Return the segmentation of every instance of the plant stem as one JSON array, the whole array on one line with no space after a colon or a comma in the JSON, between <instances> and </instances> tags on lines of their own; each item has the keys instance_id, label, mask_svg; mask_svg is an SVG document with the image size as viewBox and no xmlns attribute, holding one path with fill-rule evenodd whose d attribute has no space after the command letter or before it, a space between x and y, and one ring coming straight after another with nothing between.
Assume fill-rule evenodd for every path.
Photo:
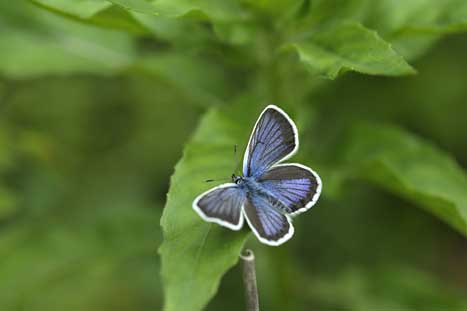
<instances>
[{"instance_id":1,"label":"plant stem","mask_svg":"<svg viewBox=\"0 0 467 311\"><path fill-rule=\"evenodd\" d=\"M239 256L242 261L243 277L243 281L245 289L246 309L248 311L259 311L259 302L257 286L255 266L255 259L253 251L249 249L247 249Z\"/></svg>"}]
</instances>

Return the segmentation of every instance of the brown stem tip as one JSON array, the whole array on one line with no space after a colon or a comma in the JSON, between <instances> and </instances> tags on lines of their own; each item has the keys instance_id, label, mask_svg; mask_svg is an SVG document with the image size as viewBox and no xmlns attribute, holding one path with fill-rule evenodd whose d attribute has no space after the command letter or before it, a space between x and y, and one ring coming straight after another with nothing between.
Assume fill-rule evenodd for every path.
<instances>
[{"instance_id":1,"label":"brown stem tip","mask_svg":"<svg viewBox=\"0 0 467 311\"><path fill-rule=\"evenodd\" d=\"M255 257L253 251L249 249L245 249L240 256L241 261L242 259L243 277L243 281L245 289L246 309L248 311L259 311L259 302L257 286L255 266Z\"/></svg>"}]
</instances>

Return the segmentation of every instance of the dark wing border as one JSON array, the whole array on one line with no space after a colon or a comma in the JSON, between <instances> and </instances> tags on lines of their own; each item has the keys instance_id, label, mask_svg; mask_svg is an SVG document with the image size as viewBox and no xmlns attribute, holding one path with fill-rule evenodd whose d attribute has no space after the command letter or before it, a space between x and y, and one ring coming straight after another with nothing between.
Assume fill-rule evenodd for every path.
<instances>
[{"instance_id":1,"label":"dark wing border","mask_svg":"<svg viewBox=\"0 0 467 311\"><path fill-rule=\"evenodd\" d=\"M223 188L233 187L237 187L237 185L233 183L225 183L212 188L208 190L197 196L194 200L192 204L192 208L197 212L202 219L208 222L213 222L230 229L236 231L240 230L243 226L244 222L244 218L243 211L244 207L243 204L240 208L240 212L239 223L235 225L231 223L218 218L212 217L207 216L201 209L198 205L198 202L207 194L213 191Z\"/></svg>"},{"instance_id":2,"label":"dark wing border","mask_svg":"<svg viewBox=\"0 0 467 311\"><path fill-rule=\"evenodd\" d=\"M247 200L249 200L248 198L243 207L243 214L250 228L261 243L271 246L278 246L284 243L290 239L293 235L295 231L291 218L288 214L282 214L278 212L277 213L281 214L286 220L289 226L289 229L287 233L278 239L276 240L267 239L260 234L256 228L252 223L247 214L246 207L247 209L247 204L250 204L256 211L257 207L251 202Z\"/></svg>"},{"instance_id":3,"label":"dark wing border","mask_svg":"<svg viewBox=\"0 0 467 311\"><path fill-rule=\"evenodd\" d=\"M250 135L249 141L244 154L242 172L244 173L248 167L249 157L249 150L251 145L251 141L256 130L258 124L265 112L269 109L273 109L275 110L284 116L291 126L294 134L295 146L293 150L288 154L273 164L275 165L290 158L298 151L299 147L298 130L293 120L289 117L287 113L277 106L275 105L267 105L261 113L256 122Z\"/></svg>"},{"instance_id":4,"label":"dark wing border","mask_svg":"<svg viewBox=\"0 0 467 311\"><path fill-rule=\"evenodd\" d=\"M297 163L284 163L280 164L272 165L271 169L278 167L293 166L295 166L308 171L314 176L317 183L316 193L312 196L311 200L306 203L303 207L296 210L294 212L288 213L288 215L293 216L295 216L304 212L308 210L315 205L319 198L321 194L322 190L322 181L318 174L315 171L308 167L304 165Z\"/></svg>"}]
</instances>

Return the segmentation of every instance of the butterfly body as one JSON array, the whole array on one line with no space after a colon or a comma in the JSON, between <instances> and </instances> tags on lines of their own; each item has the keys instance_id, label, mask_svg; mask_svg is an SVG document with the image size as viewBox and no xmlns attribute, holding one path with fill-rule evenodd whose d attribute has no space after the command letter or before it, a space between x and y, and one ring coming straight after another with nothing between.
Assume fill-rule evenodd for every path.
<instances>
[{"instance_id":1,"label":"butterfly body","mask_svg":"<svg viewBox=\"0 0 467 311\"><path fill-rule=\"evenodd\" d=\"M240 189L244 190L248 192L250 191L259 190L259 185L257 181L254 177L249 177L237 176L233 175L232 180L237 186Z\"/></svg>"},{"instance_id":2,"label":"butterfly body","mask_svg":"<svg viewBox=\"0 0 467 311\"><path fill-rule=\"evenodd\" d=\"M269 189L268 184L263 182L259 181L257 177L253 177L233 176L233 181L238 187L239 191L244 192L245 197L250 200L257 196L261 197L270 198L274 203L271 207L275 208L278 212L286 214L292 212L289 208L283 204L278 200L274 200L273 191L272 189Z\"/></svg>"},{"instance_id":3,"label":"butterfly body","mask_svg":"<svg viewBox=\"0 0 467 311\"><path fill-rule=\"evenodd\" d=\"M290 239L294 232L291 220L291 216L304 212L315 204L321 192L322 184L318 175L312 169L300 164L284 164L280 163L294 154L298 149L298 133L295 125L288 115L276 106L270 105L264 109L255 125L245 152L242 176L232 175L232 182L215 187L198 196L193 203L193 208L204 220L217 223L233 230L239 230L242 226L245 219L259 240L266 244L275 246L281 244Z\"/></svg>"}]
</instances>

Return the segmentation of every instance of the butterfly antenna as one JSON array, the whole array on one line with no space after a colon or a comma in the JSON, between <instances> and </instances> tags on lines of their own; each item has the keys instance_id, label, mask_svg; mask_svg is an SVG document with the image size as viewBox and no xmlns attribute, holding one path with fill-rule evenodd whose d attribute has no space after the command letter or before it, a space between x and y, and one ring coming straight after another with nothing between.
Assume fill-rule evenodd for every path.
<instances>
[{"instance_id":1,"label":"butterfly antenna","mask_svg":"<svg viewBox=\"0 0 467 311\"><path fill-rule=\"evenodd\" d=\"M229 181L232 179L230 178L221 178L217 179L208 179L204 181L207 183L221 181Z\"/></svg>"},{"instance_id":2,"label":"butterfly antenna","mask_svg":"<svg viewBox=\"0 0 467 311\"><path fill-rule=\"evenodd\" d=\"M235 164L234 175L233 173L234 177L238 171L238 169L240 164L237 152L237 146L235 143L234 148L234 152ZM221 178L219 179L208 179L204 181L207 183L219 181L230 181L233 179L229 178Z\"/></svg>"},{"instance_id":3,"label":"butterfly antenna","mask_svg":"<svg viewBox=\"0 0 467 311\"><path fill-rule=\"evenodd\" d=\"M240 163L237 151L238 147L236 143L234 146L234 153L235 165L234 174L238 173Z\"/></svg>"}]
</instances>

